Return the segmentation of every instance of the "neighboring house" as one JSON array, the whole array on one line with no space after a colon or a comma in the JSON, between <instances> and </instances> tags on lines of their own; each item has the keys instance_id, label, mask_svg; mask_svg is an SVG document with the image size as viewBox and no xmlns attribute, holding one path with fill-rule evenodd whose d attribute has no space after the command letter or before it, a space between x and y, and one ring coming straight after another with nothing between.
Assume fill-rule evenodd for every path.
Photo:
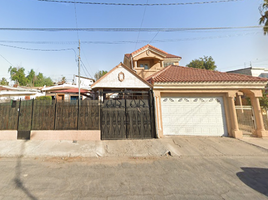
<instances>
[{"instance_id":1,"label":"neighboring house","mask_svg":"<svg viewBox=\"0 0 268 200\"><path fill-rule=\"evenodd\" d=\"M181 60L181 56L172 55L149 44L129 54L125 54L123 64L124 64L131 69L133 69L137 74L143 78L147 78L147 77L169 65L179 65L179 61Z\"/></svg>"},{"instance_id":2,"label":"neighboring house","mask_svg":"<svg viewBox=\"0 0 268 200\"><path fill-rule=\"evenodd\" d=\"M46 96L50 96L53 98L51 99L64 100L66 101L78 99L78 86L76 85L64 84L62 85L48 87L44 87L43 86L42 91L46 93ZM90 90L88 89L82 89L82 87L81 86L80 93L83 99L88 98Z\"/></svg>"},{"instance_id":3,"label":"neighboring house","mask_svg":"<svg viewBox=\"0 0 268 200\"><path fill-rule=\"evenodd\" d=\"M57 100L65 100L63 101L77 100L79 99L79 89L77 88L72 88L74 89L58 90L54 91L50 94L55 94L57 98ZM85 99L88 97L90 97L89 91L88 90L80 89L80 94L81 98L80 99L84 100Z\"/></svg>"},{"instance_id":4,"label":"neighboring house","mask_svg":"<svg viewBox=\"0 0 268 200\"><path fill-rule=\"evenodd\" d=\"M256 67L248 67L250 68L245 68L229 71L226 72L229 73L233 73L240 74L249 75L255 77L257 77L268 78L268 69L264 68Z\"/></svg>"},{"instance_id":5,"label":"neighboring house","mask_svg":"<svg viewBox=\"0 0 268 200\"><path fill-rule=\"evenodd\" d=\"M45 94L40 91L41 90L31 88L23 87L18 87L4 86L0 86L0 102L4 102L12 100L25 100L34 99L39 96L44 96Z\"/></svg>"},{"instance_id":6,"label":"neighboring house","mask_svg":"<svg viewBox=\"0 0 268 200\"><path fill-rule=\"evenodd\" d=\"M242 131L239 130L235 106L234 99L238 93L242 93L250 98L253 108L256 121L256 129L254 134L259 137L268 137L268 133L264 128L260 106L258 97L262 97L262 90L267 83L268 79L237 74L226 73L171 65L145 79L153 85L153 89L155 97L158 135L160 137L171 135L202 135L225 136L231 136L237 138L242 138Z\"/></svg>"},{"instance_id":7,"label":"neighboring house","mask_svg":"<svg viewBox=\"0 0 268 200\"><path fill-rule=\"evenodd\" d=\"M80 76L80 85L81 88L90 90L91 89L91 85L96 81L94 79ZM77 75L76 74L74 79L75 85L79 86L78 85L78 78L79 76Z\"/></svg>"}]
</instances>

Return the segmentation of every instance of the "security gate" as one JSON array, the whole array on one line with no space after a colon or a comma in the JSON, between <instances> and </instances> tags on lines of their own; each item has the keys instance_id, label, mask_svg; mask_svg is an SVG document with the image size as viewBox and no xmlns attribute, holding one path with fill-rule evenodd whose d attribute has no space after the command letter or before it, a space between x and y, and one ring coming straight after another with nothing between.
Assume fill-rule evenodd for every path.
<instances>
[{"instance_id":1,"label":"security gate","mask_svg":"<svg viewBox=\"0 0 268 200\"><path fill-rule=\"evenodd\" d=\"M250 106L236 106L236 110L238 123L239 128L243 133L244 134L250 134L254 131L256 126L255 122L255 118L253 110L254 109Z\"/></svg>"},{"instance_id":2,"label":"security gate","mask_svg":"<svg viewBox=\"0 0 268 200\"><path fill-rule=\"evenodd\" d=\"M32 123L33 107L33 101L31 100L21 101L20 99L19 103L18 116L18 129L17 127L18 132L17 139L30 139L30 135Z\"/></svg>"},{"instance_id":3,"label":"security gate","mask_svg":"<svg viewBox=\"0 0 268 200\"><path fill-rule=\"evenodd\" d=\"M133 139L154 138L155 134L154 111L153 96L151 91L131 91L117 92L107 91L102 93L104 99L102 103L101 110L101 135L102 139Z\"/></svg>"}]
</instances>

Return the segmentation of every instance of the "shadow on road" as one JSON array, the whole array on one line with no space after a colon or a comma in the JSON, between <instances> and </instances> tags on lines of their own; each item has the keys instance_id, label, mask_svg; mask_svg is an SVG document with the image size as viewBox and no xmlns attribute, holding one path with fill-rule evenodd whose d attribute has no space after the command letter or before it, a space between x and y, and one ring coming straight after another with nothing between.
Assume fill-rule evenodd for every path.
<instances>
[{"instance_id":1,"label":"shadow on road","mask_svg":"<svg viewBox=\"0 0 268 200\"><path fill-rule=\"evenodd\" d=\"M37 200L37 198L32 194L31 193L24 185L23 180L21 180L21 168L22 164L21 164L25 148L25 143L28 141L26 140L22 143L21 148L21 153L17 160L17 162L15 170L15 176L14 180L13 180L16 186L16 188L17 188L23 191L29 198L29 199L33 200Z\"/></svg>"},{"instance_id":2,"label":"shadow on road","mask_svg":"<svg viewBox=\"0 0 268 200\"><path fill-rule=\"evenodd\" d=\"M246 167L242 167L240 168L244 171L242 172L238 172L237 175L240 180L248 186L257 191L267 196L268 196L268 169L266 168L254 168Z\"/></svg>"}]
</instances>

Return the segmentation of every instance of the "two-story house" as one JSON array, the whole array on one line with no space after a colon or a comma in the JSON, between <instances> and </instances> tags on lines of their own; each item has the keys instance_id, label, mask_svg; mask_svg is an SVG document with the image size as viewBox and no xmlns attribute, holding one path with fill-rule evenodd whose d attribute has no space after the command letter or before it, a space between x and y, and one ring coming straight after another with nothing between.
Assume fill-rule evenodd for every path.
<instances>
[{"instance_id":1,"label":"two-story house","mask_svg":"<svg viewBox=\"0 0 268 200\"><path fill-rule=\"evenodd\" d=\"M138 75L143 78L146 78L151 75L167 66L172 65L179 65L179 61L181 60L181 56L172 55L149 44L148 44L143 47L131 53L127 54L124 55L124 59L123 63L128 67L136 71L137 75Z\"/></svg>"}]
</instances>

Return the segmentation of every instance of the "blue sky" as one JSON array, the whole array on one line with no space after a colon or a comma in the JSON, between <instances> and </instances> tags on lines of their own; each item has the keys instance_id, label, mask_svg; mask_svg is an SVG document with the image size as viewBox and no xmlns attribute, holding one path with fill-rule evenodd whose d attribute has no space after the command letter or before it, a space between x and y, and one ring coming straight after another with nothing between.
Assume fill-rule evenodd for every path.
<instances>
[{"instance_id":1,"label":"blue sky","mask_svg":"<svg viewBox=\"0 0 268 200\"><path fill-rule=\"evenodd\" d=\"M76 57L78 53L78 37L81 41L81 58L87 71L82 66L81 71L82 76L94 75L97 70L109 70L122 61L125 53L130 53L147 44L154 38L150 44L165 51L182 57L180 65L184 66L194 59L204 56L212 56L215 61L219 71L226 71L240 68L249 67L251 62L253 67L268 67L268 36L264 36L261 28L256 29L192 31L168 32L120 32L50 32L28 31L6 31L0 30L0 77L9 78L8 69L10 65L17 67L25 67L26 73L32 69L38 72L42 72L45 76L49 76L54 80L59 80L63 75L70 81L77 72L77 64ZM243 0L231 2L176 6L111 6L55 3L32 0L2 0L0 8L0 23L2 28L112 28L186 28L209 27L231 27L254 26L258 25L259 15L258 7L263 0ZM92 2L137 3L166 3L189 2L202 2L211 0L107 0L92 0ZM65 51L49 51L25 50L4 46L5 45L42 50L74 49ZM106 42L131 41L120 44L96 44L97 41ZM37 44L33 42L51 42L48 44ZM75 0L82 2L91 0Z\"/></svg>"}]
</instances>

